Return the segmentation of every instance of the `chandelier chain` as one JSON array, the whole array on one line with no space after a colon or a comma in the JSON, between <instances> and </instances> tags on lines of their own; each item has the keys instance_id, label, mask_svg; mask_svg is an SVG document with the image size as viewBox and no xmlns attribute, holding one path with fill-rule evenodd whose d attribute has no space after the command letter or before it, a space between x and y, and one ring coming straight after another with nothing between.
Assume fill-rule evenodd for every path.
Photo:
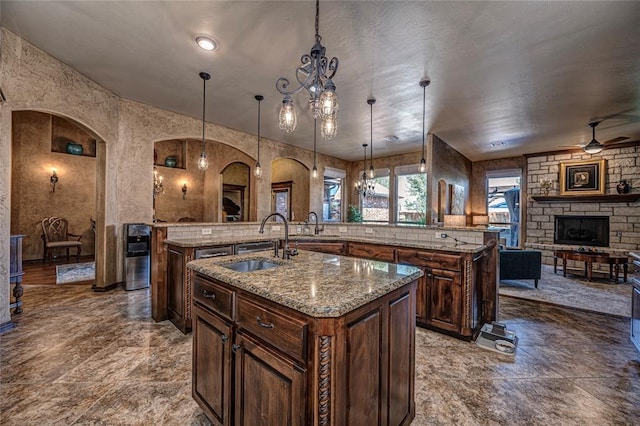
<instances>
[{"instance_id":1,"label":"chandelier chain","mask_svg":"<svg viewBox=\"0 0 640 426\"><path fill-rule=\"evenodd\" d=\"M320 43L322 39L322 38L319 34L319 0L316 0L316 6L315 25L315 37L316 43Z\"/></svg>"}]
</instances>

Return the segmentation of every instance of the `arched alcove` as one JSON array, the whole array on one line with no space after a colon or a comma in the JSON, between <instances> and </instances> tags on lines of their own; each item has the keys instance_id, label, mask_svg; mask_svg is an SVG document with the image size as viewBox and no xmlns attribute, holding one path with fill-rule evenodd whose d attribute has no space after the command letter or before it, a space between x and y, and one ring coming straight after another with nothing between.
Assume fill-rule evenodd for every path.
<instances>
[{"instance_id":1,"label":"arched alcove","mask_svg":"<svg viewBox=\"0 0 640 426\"><path fill-rule=\"evenodd\" d=\"M104 213L96 209L102 200L98 200L98 194L105 194L97 189L104 187L104 176L99 176L99 161L104 162L104 157L98 155L100 144L105 144L96 134L74 119L46 112L31 110L14 110L12 114L12 141L11 234L26 234L23 243L23 260L42 259L43 247L41 221L46 217L63 217L69 221L69 232L82 236L82 255L96 255L97 234L104 231L104 220L100 221L101 229L97 227L99 214L103 220ZM55 179L51 178L55 169ZM66 256L66 252L56 253Z\"/></svg>"},{"instance_id":2,"label":"arched alcove","mask_svg":"<svg viewBox=\"0 0 640 426\"><path fill-rule=\"evenodd\" d=\"M221 203L222 207L221 212L221 222L227 222L248 221L249 204L251 188L250 186L251 176L251 169L247 164L240 162L234 162L225 167L221 174L222 189L221 196Z\"/></svg>"},{"instance_id":3,"label":"arched alcove","mask_svg":"<svg viewBox=\"0 0 640 426\"><path fill-rule=\"evenodd\" d=\"M278 158L272 161L271 170L271 186L272 190L271 211L278 211L282 213L291 221L307 219L310 209L310 173L308 168L303 164L296 160L289 158Z\"/></svg>"}]
</instances>

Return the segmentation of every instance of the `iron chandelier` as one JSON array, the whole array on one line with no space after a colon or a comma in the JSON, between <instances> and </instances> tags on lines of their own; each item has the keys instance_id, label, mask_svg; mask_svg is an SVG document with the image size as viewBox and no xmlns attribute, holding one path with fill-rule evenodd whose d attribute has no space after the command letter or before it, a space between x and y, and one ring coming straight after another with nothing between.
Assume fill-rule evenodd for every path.
<instances>
[{"instance_id":1,"label":"iron chandelier","mask_svg":"<svg viewBox=\"0 0 640 426\"><path fill-rule=\"evenodd\" d=\"M288 91L290 81L284 77L280 77L276 83L276 89L284 95L281 109L279 115L279 126L282 131L289 133L295 131L297 119L292 96L305 88L310 96L309 103L313 114L313 118L322 120L321 134L324 140L333 140L337 133L338 100L335 91L336 87L333 80L338 68L338 58L334 57L329 60L325 55L326 49L321 43L322 38L319 34L319 0L316 0L315 31L315 42L309 54L304 54L301 58L302 65L296 69L296 79L299 84L298 88Z\"/></svg>"}]
</instances>

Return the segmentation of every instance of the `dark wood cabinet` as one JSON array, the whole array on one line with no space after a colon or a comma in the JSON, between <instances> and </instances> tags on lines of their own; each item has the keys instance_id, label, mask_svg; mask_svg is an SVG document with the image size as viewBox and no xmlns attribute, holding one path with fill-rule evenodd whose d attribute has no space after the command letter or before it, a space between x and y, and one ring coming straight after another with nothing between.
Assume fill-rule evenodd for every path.
<instances>
[{"instance_id":1,"label":"dark wood cabinet","mask_svg":"<svg viewBox=\"0 0 640 426\"><path fill-rule=\"evenodd\" d=\"M216 425L378 425L409 425L415 416L415 281L352 311L340 317L315 318L214 279L196 273L194 278L193 361L193 395L209 419ZM232 304L214 305L196 294L207 289L214 291Z\"/></svg>"},{"instance_id":2,"label":"dark wood cabinet","mask_svg":"<svg viewBox=\"0 0 640 426\"><path fill-rule=\"evenodd\" d=\"M167 256L167 314L169 319L184 333L190 332L192 328L191 301L191 278L185 264L192 260L194 250L191 248L185 248L169 246Z\"/></svg>"},{"instance_id":3,"label":"dark wood cabinet","mask_svg":"<svg viewBox=\"0 0 640 426\"><path fill-rule=\"evenodd\" d=\"M22 279L24 274L22 262L22 242L24 235L10 235L10 259L9 280L10 284L15 284L11 294L14 301L9 305L9 309L14 309L13 313L18 314L22 313L22 303L21 298L23 294Z\"/></svg>"},{"instance_id":4,"label":"dark wood cabinet","mask_svg":"<svg viewBox=\"0 0 640 426\"><path fill-rule=\"evenodd\" d=\"M232 373L231 354L233 331L232 324L196 305L194 309L193 357L192 372L192 393L194 398L200 405L211 420L223 425L231 425L231 411Z\"/></svg>"},{"instance_id":5,"label":"dark wood cabinet","mask_svg":"<svg viewBox=\"0 0 640 426\"><path fill-rule=\"evenodd\" d=\"M429 296L427 300L427 323L434 327L456 333L460 333L462 317L461 316L463 302L460 276L459 272L445 270L433 269L425 271L427 277L426 279Z\"/></svg>"},{"instance_id":6,"label":"dark wood cabinet","mask_svg":"<svg viewBox=\"0 0 640 426\"><path fill-rule=\"evenodd\" d=\"M633 266L634 270L632 278L632 301L631 324L631 340L640 352L640 252L631 252L630 256L633 262Z\"/></svg>"},{"instance_id":7,"label":"dark wood cabinet","mask_svg":"<svg viewBox=\"0 0 640 426\"><path fill-rule=\"evenodd\" d=\"M235 381L234 385L235 413L235 419L234 424L238 426L269 425L277 426L282 425L301 426L305 424L306 406L306 371L301 366L282 356L265 348L264 344L242 333L238 333L234 344L235 356Z\"/></svg>"}]
</instances>

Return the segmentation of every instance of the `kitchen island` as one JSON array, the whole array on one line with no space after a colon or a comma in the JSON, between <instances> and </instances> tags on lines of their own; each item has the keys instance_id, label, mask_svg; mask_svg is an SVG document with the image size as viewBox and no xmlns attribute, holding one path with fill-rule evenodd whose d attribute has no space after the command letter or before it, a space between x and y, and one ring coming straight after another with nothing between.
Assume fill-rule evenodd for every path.
<instances>
[{"instance_id":1,"label":"kitchen island","mask_svg":"<svg viewBox=\"0 0 640 426\"><path fill-rule=\"evenodd\" d=\"M187 266L195 272L193 286L193 396L214 424L369 425L409 425L415 415L414 389L415 359L415 296L417 280L424 274L420 268L404 265L300 250L300 254L286 261L264 253L191 261ZM232 263L244 268L268 261L269 268L240 273L224 266Z\"/></svg>"}]
</instances>

